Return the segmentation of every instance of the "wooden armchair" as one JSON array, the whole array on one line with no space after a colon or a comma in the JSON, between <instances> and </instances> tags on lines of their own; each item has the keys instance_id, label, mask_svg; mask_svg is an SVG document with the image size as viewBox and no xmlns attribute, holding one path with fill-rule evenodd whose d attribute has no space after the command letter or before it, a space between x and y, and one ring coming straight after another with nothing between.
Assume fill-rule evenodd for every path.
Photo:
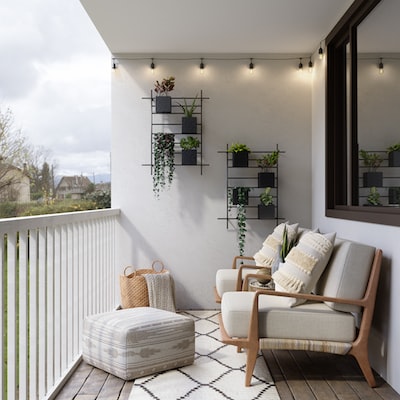
<instances>
[{"instance_id":1,"label":"wooden armchair","mask_svg":"<svg viewBox=\"0 0 400 400\"><path fill-rule=\"evenodd\" d=\"M336 238L334 249L330 260L316 287L315 294L292 293L263 290L255 292L226 292L222 298L220 320L220 326L222 342L247 349L247 357L245 385L250 386L257 355L260 349L307 350L354 356L358 363L369 385L375 388L376 382L370 366L368 355L368 339L372 321L382 258L382 251L369 246ZM292 307L288 303L289 298L304 299L305 303ZM357 319L357 313L361 319Z\"/></svg>"}]
</instances>

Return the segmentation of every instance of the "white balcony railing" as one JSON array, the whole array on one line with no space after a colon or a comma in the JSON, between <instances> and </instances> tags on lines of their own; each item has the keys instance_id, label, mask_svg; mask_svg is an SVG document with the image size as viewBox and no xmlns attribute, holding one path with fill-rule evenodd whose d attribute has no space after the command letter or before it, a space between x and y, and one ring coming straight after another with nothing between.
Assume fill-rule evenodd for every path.
<instances>
[{"instance_id":1,"label":"white balcony railing","mask_svg":"<svg viewBox=\"0 0 400 400\"><path fill-rule=\"evenodd\" d=\"M27 400L48 398L67 373L80 358L82 325L84 317L90 314L112 310L117 304L116 288L115 249L115 236L119 210L107 210L92 211L0 220L0 254L2 265L0 306L3 311L1 318L0 329L1 370L0 377L1 398Z\"/></svg>"}]
</instances>

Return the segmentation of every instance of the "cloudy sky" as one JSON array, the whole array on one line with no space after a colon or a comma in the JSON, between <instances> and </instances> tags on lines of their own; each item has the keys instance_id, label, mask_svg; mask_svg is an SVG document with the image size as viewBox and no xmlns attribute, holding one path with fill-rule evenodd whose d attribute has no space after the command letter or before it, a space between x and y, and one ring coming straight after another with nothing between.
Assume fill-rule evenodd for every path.
<instances>
[{"instance_id":1,"label":"cloudy sky","mask_svg":"<svg viewBox=\"0 0 400 400\"><path fill-rule=\"evenodd\" d=\"M0 106L2 110L10 108L14 115L15 127L20 128L29 142L35 146L43 146L51 151L51 159L55 161L57 175L68 175L79 174L88 175L110 173L110 144L111 140L110 95L111 57L107 48L78 0L5 0L0 2L0 55Z\"/></svg>"}]
</instances>

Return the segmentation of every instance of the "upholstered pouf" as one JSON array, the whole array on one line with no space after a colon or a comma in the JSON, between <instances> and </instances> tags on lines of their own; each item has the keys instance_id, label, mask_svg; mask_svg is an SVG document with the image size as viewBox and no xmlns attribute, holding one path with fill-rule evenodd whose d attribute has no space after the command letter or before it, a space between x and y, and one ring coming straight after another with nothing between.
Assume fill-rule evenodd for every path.
<instances>
[{"instance_id":1,"label":"upholstered pouf","mask_svg":"<svg viewBox=\"0 0 400 400\"><path fill-rule=\"evenodd\" d=\"M140 307L121 310L89 316L85 319L83 331L83 358L87 363L126 380L132 379L162 371L192 364L194 360L195 345L194 322L191 318L164 310L148 307Z\"/></svg>"}]
</instances>

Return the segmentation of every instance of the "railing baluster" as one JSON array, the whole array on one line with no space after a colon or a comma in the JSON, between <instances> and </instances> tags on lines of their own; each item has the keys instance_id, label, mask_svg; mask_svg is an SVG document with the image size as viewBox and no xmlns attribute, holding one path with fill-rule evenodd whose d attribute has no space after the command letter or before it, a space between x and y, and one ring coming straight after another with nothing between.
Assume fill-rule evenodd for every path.
<instances>
[{"instance_id":1,"label":"railing baluster","mask_svg":"<svg viewBox=\"0 0 400 400\"><path fill-rule=\"evenodd\" d=\"M19 314L19 399L28 399L28 386L28 321L28 264L28 236L26 231L20 231L19 234L19 306Z\"/></svg>"},{"instance_id":2,"label":"railing baluster","mask_svg":"<svg viewBox=\"0 0 400 400\"><path fill-rule=\"evenodd\" d=\"M17 265L16 248L17 244L16 233L8 234L7 247L7 310L7 365L8 373L7 377L8 399L14 399L16 395L16 366L17 354L16 339L17 335L15 314L16 316L16 269Z\"/></svg>"}]
</instances>

